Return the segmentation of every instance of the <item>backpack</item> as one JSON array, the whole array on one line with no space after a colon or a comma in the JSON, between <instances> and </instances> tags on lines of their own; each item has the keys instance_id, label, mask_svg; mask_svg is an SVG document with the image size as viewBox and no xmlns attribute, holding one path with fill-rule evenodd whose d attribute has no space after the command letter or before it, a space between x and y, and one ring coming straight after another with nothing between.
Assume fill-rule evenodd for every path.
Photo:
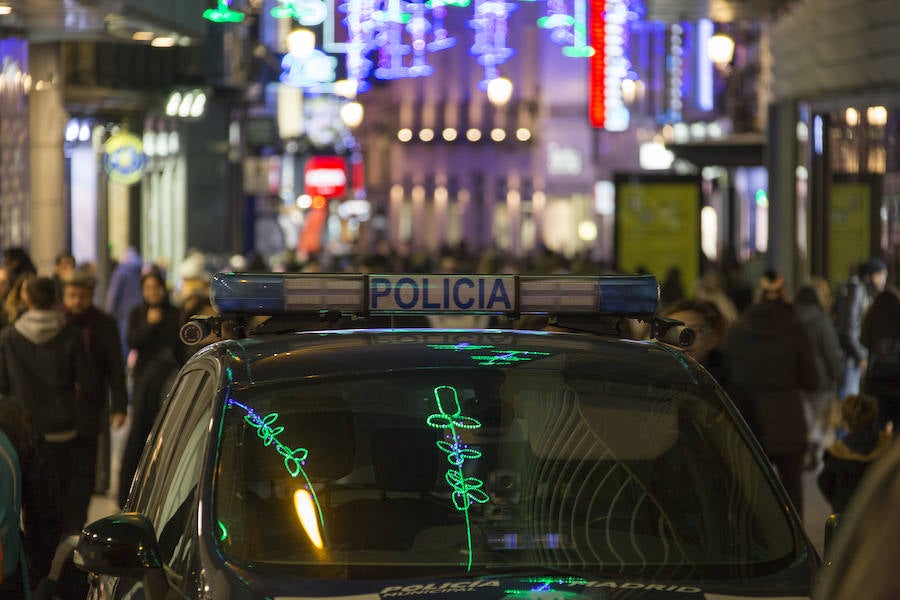
<instances>
[{"instance_id":1,"label":"backpack","mask_svg":"<svg viewBox=\"0 0 900 600\"><path fill-rule=\"evenodd\" d=\"M20 523L22 503L22 473L17 453L9 439L4 432L0 431L0 590L17 580L16 571L20 570L23 597L28 598L30 590L27 568L20 530Z\"/></svg>"}]
</instances>

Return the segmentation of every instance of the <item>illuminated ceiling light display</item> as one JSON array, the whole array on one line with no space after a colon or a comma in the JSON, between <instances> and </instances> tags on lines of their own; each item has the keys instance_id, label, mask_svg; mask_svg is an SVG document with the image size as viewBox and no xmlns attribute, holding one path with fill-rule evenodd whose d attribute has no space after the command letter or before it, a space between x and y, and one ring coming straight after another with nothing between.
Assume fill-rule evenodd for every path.
<instances>
[{"instance_id":1,"label":"illuminated ceiling light display","mask_svg":"<svg viewBox=\"0 0 900 600\"><path fill-rule=\"evenodd\" d=\"M472 505L486 503L491 499L484 489L484 482L479 478L465 475L464 465L467 461L476 460L482 456L481 451L465 444L457 430L476 429L481 428L481 423L476 419L463 415L456 389L450 386L443 385L433 388L434 398L438 412L427 417L426 422L429 427L444 430L444 439L436 442L437 447L445 454L450 467L445 474L445 479L452 491L451 497L455 508L464 514L465 518L467 539L467 571L472 567L472 534L469 516L469 510Z\"/></svg>"},{"instance_id":2,"label":"illuminated ceiling light display","mask_svg":"<svg viewBox=\"0 0 900 600\"><path fill-rule=\"evenodd\" d=\"M337 19L324 0L276 0L279 4L270 11L275 18L291 18L306 26L324 25L323 51L316 49L314 55L303 60L284 56L282 81L293 86L326 91L321 85L334 83L335 59L327 54L344 53L348 81L356 81L359 93L368 90L367 78L371 74L380 79L410 78L428 76L435 70L428 62L428 55L457 45L457 39L449 34L444 24L449 7L468 7L471 0L344 0L336 9L345 15L340 21L346 29L345 41L338 43L335 28ZM538 20L538 26L549 31L551 40L560 45L565 56L591 59L592 71L599 71L592 79L593 100L592 123L617 132L628 127L628 110L621 101L621 82L626 77L628 64L625 54L627 42L627 21L637 14L628 7L641 5L639 0L572 0L571 14L566 0L547 0L547 15ZM507 44L508 19L517 7L517 3L500 0L475 0L472 17L467 23L474 32L474 40L469 50L484 70L484 77L478 84L485 91L489 83L499 77L499 67L516 54ZM229 14L231 0L219 0L215 13ZM377 51L377 65L366 57Z\"/></svg>"},{"instance_id":3,"label":"illuminated ceiling light display","mask_svg":"<svg viewBox=\"0 0 900 600\"><path fill-rule=\"evenodd\" d=\"M494 0L476 0L473 17L468 23L475 33L474 43L470 48L470 53L477 58L477 62L484 67L484 78L479 84L479 88L485 92L491 81L499 77L498 65L505 63L514 55L514 51L506 46L508 27L507 18L517 7L512 3Z\"/></svg>"},{"instance_id":4,"label":"illuminated ceiling light display","mask_svg":"<svg viewBox=\"0 0 900 600\"><path fill-rule=\"evenodd\" d=\"M347 15L344 20L348 33L348 40L345 45L345 62L348 80L356 82L356 92L365 92L370 87L366 80L374 64L365 56L372 50L374 43L374 28L373 17L375 9L375 0L350 0L340 6L340 10Z\"/></svg>"}]
</instances>

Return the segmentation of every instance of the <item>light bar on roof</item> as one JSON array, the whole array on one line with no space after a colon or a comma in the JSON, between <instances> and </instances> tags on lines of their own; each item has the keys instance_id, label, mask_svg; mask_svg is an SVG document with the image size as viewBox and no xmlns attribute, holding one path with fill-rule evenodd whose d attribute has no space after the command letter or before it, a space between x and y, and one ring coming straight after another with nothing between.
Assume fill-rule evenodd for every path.
<instances>
[{"instance_id":1,"label":"light bar on roof","mask_svg":"<svg viewBox=\"0 0 900 600\"><path fill-rule=\"evenodd\" d=\"M218 273L212 281L211 302L218 312L268 315L298 312L321 312L334 311L349 315L456 314L566 314L575 313L633 317L652 315L657 309L659 288L654 275L626 276L526 276L504 275L388 274L355 275L337 274L256 274Z\"/></svg>"}]
</instances>

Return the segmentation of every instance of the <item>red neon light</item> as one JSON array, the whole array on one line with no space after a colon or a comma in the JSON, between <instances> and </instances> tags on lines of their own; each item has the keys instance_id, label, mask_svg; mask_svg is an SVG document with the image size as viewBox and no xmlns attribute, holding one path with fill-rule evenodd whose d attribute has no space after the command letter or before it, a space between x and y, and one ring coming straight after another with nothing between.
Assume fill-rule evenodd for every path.
<instances>
[{"instance_id":1,"label":"red neon light","mask_svg":"<svg viewBox=\"0 0 900 600\"><path fill-rule=\"evenodd\" d=\"M589 59L588 110L590 123L595 127L602 129L605 125L605 70L606 65L605 42L605 0L590 0L588 15L588 43L594 48L595 52Z\"/></svg>"}]
</instances>

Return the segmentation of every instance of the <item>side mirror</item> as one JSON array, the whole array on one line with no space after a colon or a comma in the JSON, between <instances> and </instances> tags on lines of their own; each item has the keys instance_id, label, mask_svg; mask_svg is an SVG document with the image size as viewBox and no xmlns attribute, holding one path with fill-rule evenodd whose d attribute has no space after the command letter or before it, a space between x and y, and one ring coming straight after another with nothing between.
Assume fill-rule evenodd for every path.
<instances>
[{"instance_id":1,"label":"side mirror","mask_svg":"<svg viewBox=\"0 0 900 600\"><path fill-rule=\"evenodd\" d=\"M832 514L826 519L824 534L824 554L825 566L831 566L831 562L829 558L830 554L830 550L839 524L841 519L841 514Z\"/></svg>"},{"instance_id":2,"label":"side mirror","mask_svg":"<svg viewBox=\"0 0 900 600\"><path fill-rule=\"evenodd\" d=\"M142 580L152 570L162 571L162 562L154 529L151 522L144 516L138 513L121 513L103 518L84 527L74 550L73 562L80 569L97 574Z\"/></svg>"}]
</instances>

